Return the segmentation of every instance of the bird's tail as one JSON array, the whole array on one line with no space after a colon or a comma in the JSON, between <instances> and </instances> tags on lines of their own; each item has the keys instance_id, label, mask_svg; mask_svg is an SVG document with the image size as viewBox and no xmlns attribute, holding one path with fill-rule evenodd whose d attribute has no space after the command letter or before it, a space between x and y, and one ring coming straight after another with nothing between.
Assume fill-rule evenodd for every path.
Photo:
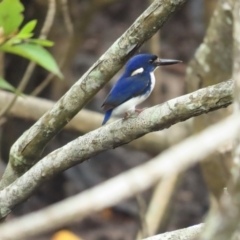
<instances>
[{"instance_id":1,"label":"bird's tail","mask_svg":"<svg viewBox=\"0 0 240 240\"><path fill-rule=\"evenodd\" d=\"M113 109L109 109L111 110L106 111L103 122L102 123L103 126L110 118L112 114Z\"/></svg>"}]
</instances>

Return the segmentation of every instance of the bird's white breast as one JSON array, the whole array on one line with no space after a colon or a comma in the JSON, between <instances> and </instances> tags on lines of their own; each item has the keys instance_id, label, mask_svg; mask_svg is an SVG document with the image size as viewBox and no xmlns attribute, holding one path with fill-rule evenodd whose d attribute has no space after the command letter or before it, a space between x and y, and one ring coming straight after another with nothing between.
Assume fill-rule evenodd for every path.
<instances>
[{"instance_id":1,"label":"bird's white breast","mask_svg":"<svg viewBox=\"0 0 240 240\"><path fill-rule=\"evenodd\" d=\"M147 99L151 93L155 85L155 77L153 72L150 73L151 83L150 90L143 95L136 97L133 98L127 101L115 108L114 109L112 113L113 116L118 116L123 114L131 110L134 110L136 105L140 104L141 103Z\"/></svg>"},{"instance_id":2,"label":"bird's white breast","mask_svg":"<svg viewBox=\"0 0 240 240\"><path fill-rule=\"evenodd\" d=\"M154 72L152 72L150 73L151 83L151 87L150 92L148 96L150 95L155 86L155 77Z\"/></svg>"}]
</instances>

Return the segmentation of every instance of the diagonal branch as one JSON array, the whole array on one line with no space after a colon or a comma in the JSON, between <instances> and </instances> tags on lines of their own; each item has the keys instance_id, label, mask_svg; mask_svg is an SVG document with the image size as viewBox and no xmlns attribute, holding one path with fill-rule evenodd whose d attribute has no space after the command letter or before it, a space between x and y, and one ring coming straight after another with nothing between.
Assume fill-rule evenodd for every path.
<instances>
[{"instance_id":1,"label":"diagonal branch","mask_svg":"<svg viewBox=\"0 0 240 240\"><path fill-rule=\"evenodd\" d=\"M155 106L145 110L139 116L132 117L125 121L122 120L116 121L111 124L107 125L78 138L64 146L54 151L45 157L34 166L20 178L0 192L0 213L2 217L8 214L14 206L28 198L32 193L37 188L44 182L56 174L84 161L97 154L106 150L120 146L129 142L150 132L167 128L176 123L198 115L206 113L229 105L232 101L233 81L228 81L223 83L208 87L172 100L160 105Z\"/></svg>"},{"instance_id":2,"label":"diagonal branch","mask_svg":"<svg viewBox=\"0 0 240 240\"><path fill-rule=\"evenodd\" d=\"M186 122L183 122L171 128L164 131L150 133L136 140L129 143L126 147L128 147L150 153L151 154L158 154L165 149L190 135L191 131L191 122L190 121ZM48 111L54 106L55 102L48 100L40 98L28 96L18 98L14 106L10 109L9 115L19 118L36 121L44 115ZM81 133L87 133L94 130L100 126L104 115L90 110L83 109L66 125L64 129L77 131ZM3 105L15 95L12 93L0 90L0 111L5 106Z\"/></svg>"},{"instance_id":3,"label":"diagonal branch","mask_svg":"<svg viewBox=\"0 0 240 240\"><path fill-rule=\"evenodd\" d=\"M192 240L196 238L203 229L204 225L205 224L200 224L192 226L186 228L173 231L164 233L157 235L144 239L142 240L182 240L180 239L187 240Z\"/></svg>"},{"instance_id":4,"label":"diagonal branch","mask_svg":"<svg viewBox=\"0 0 240 240\"><path fill-rule=\"evenodd\" d=\"M8 240L25 239L28 237L57 228L71 222L82 218L92 213L114 205L125 199L129 198L139 192L147 189L161 179L178 173L185 170L214 151L227 141L231 140L239 126L239 114L228 118L210 127L199 134L188 138L179 144L170 148L150 161L115 177L91 189L41 210L23 217L17 220L13 220L9 223L5 223L0 226L0 235L2 240ZM17 181L5 189L0 193L1 203L3 205L2 198L6 196L9 192L17 193L16 185L21 188L24 186ZM19 179L24 178L31 170L45 160L42 160ZM39 168L37 175L45 174ZM39 177L35 175L32 180L34 181ZM14 191L9 189L15 185ZM5 204L9 201L4 201Z\"/></svg>"},{"instance_id":5,"label":"diagonal branch","mask_svg":"<svg viewBox=\"0 0 240 240\"><path fill-rule=\"evenodd\" d=\"M109 80L122 66L127 59L147 40L174 14L174 12L186 2L186 0L169 1L167 0L156 0L110 48L71 88L54 106L50 111L46 113L43 117L19 138L15 143L11 149L9 163L0 185L0 189L2 189L8 185L25 172L38 161L42 151L46 145L84 106Z\"/></svg>"}]
</instances>

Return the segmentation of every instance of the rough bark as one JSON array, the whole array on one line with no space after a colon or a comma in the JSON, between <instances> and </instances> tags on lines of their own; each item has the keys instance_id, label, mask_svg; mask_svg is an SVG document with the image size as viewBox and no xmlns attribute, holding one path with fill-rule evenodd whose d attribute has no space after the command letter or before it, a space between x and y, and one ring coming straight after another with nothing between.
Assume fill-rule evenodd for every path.
<instances>
[{"instance_id":1,"label":"rough bark","mask_svg":"<svg viewBox=\"0 0 240 240\"><path fill-rule=\"evenodd\" d=\"M165 149L180 141L190 135L191 131L191 122L183 122L173 126L172 128L159 132L151 133L146 135L141 138L135 140L126 145L127 147L142 151L147 152L151 154L158 154ZM18 98L15 104L11 109L9 115L15 117L30 120L36 121L44 115L48 111L54 106L55 102L49 100L33 97L25 96ZM100 127L104 116L102 114L88 110L84 109L74 117L64 128L64 129L77 131L81 133L86 133ZM13 93L2 91L0 89L0 112L6 102L11 99L14 95Z\"/></svg>"},{"instance_id":2,"label":"rough bark","mask_svg":"<svg viewBox=\"0 0 240 240\"><path fill-rule=\"evenodd\" d=\"M203 233L200 237L201 240L210 240L215 239L220 240L224 240L228 239L235 240L239 239L239 233L240 211L240 148L239 131L239 127L236 135L234 153L234 157L233 166L231 170L231 180L228 185L228 187L225 194L221 197L220 206L211 213L207 220L206 227ZM235 98L234 105L235 115L239 116L240 110L240 10L240 1L235 0L233 9L234 23L234 27L233 38L234 42L233 63L233 77L235 80L235 85L234 92Z\"/></svg>"},{"instance_id":3,"label":"rough bark","mask_svg":"<svg viewBox=\"0 0 240 240\"><path fill-rule=\"evenodd\" d=\"M231 78L232 68L232 15L231 0L223 1L219 0L212 17L203 42L198 49L193 59L190 63L187 69L187 78L188 89L190 92L199 88L204 87L224 81L227 79ZM230 175L228 165L231 165L231 157L227 154L215 153L208 157L212 160L201 163L202 170L205 180L210 190L217 199L221 196L223 189L226 185ZM200 116L193 121L193 126L194 132L198 132L212 124L227 116L231 111L225 109L205 115Z\"/></svg>"},{"instance_id":4,"label":"rough bark","mask_svg":"<svg viewBox=\"0 0 240 240\"><path fill-rule=\"evenodd\" d=\"M190 94L171 100L163 104L152 107L144 111L138 115L133 115L126 120L119 120L95 130L78 138L64 146L54 151L45 157L21 177L13 183L0 192L0 213L2 217L6 216L14 206L28 198L32 193L37 188L44 182L56 174L84 161L93 156L103 151L123 145L147 133L167 128L176 123L204 113L228 106L232 101L233 81L228 81L223 83L199 90Z\"/></svg>"},{"instance_id":5,"label":"rough bark","mask_svg":"<svg viewBox=\"0 0 240 240\"><path fill-rule=\"evenodd\" d=\"M232 116L206 129L199 134L190 137L177 145L172 147L154 158L150 161L121 174L101 184L46 208L22 217L22 218L13 220L9 223L5 223L0 226L0 232L1 240L11 240L26 239L27 237L34 236L40 233L55 229L66 224L82 218L92 213L114 205L138 193L147 189L161 179L169 177L173 174L176 174L185 170L189 167L201 160L214 151L227 141L231 141L239 126L239 115ZM27 175L31 176L31 184L40 177L44 177L44 169L38 169L34 174L33 170L39 168L42 161L42 168L47 168L49 164L51 165L54 161L46 161L43 159L34 166L14 183L9 186L0 192L0 204L6 207L11 201L10 197L6 202L6 195L12 194L13 199L17 194L18 190L26 187L26 181L25 184L19 182L20 179L26 179ZM55 166L63 164L59 161L60 154L54 158ZM4 196L5 201L2 200Z\"/></svg>"},{"instance_id":6,"label":"rough bark","mask_svg":"<svg viewBox=\"0 0 240 240\"><path fill-rule=\"evenodd\" d=\"M144 239L145 240L192 240L199 235L199 234L203 229L204 225L203 224L199 224L187 228L176 230L177 231L168 232L151 237Z\"/></svg>"}]
</instances>

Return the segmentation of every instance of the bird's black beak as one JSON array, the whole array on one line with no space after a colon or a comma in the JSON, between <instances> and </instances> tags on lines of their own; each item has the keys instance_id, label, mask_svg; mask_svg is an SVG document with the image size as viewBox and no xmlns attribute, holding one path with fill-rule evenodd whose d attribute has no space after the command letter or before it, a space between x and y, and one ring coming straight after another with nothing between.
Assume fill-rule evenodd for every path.
<instances>
[{"instance_id":1,"label":"bird's black beak","mask_svg":"<svg viewBox=\"0 0 240 240\"><path fill-rule=\"evenodd\" d=\"M183 62L180 60L164 59L158 59L160 58L156 59L157 60L153 63L156 67L159 66L172 65L175 64Z\"/></svg>"}]
</instances>

